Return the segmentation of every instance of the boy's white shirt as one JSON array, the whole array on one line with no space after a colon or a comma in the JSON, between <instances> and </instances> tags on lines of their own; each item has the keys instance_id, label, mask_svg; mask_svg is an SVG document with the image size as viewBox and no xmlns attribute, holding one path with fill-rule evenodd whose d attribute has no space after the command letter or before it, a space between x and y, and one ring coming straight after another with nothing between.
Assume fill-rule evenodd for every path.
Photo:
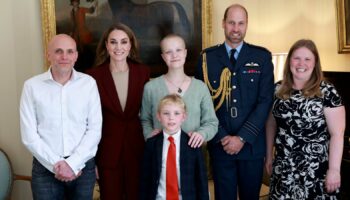
<instances>
[{"instance_id":1,"label":"boy's white shirt","mask_svg":"<svg viewBox=\"0 0 350 200\"><path fill-rule=\"evenodd\" d=\"M180 175L180 147L181 129L174 134L171 134L173 135L167 134L163 129L163 144L162 155L161 172L157 193L156 200L165 200L166 198L166 166L168 150L170 143L168 139L169 136L172 136L174 138L174 142L176 147L176 165L178 181L179 191L179 200L182 200L181 190Z\"/></svg>"}]
</instances>

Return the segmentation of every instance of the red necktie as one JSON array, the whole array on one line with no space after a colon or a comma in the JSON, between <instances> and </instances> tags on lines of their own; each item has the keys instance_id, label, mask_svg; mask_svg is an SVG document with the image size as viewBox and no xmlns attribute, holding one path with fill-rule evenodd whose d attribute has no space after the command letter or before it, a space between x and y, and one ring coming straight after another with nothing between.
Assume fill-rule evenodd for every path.
<instances>
[{"instance_id":1,"label":"red necktie","mask_svg":"<svg viewBox=\"0 0 350 200\"><path fill-rule=\"evenodd\" d=\"M178 200L179 195L178 188L178 182L176 166L176 147L174 142L174 138L170 136L168 139L170 143L168 150L166 168L166 200Z\"/></svg>"}]
</instances>

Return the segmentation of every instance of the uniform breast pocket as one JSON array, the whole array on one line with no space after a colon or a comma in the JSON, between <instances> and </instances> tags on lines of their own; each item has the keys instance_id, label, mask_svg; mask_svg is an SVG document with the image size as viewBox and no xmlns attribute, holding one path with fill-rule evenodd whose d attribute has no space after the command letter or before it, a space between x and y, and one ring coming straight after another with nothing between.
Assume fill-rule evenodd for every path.
<instances>
[{"instance_id":1,"label":"uniform breast pocket","mask_svg":"<svg viewBox=\"0 0 350 200\"><path fill-rule=\"evenodd\" d=\"M260 75L261 74L255 74L243 73L241 77L241 82L243 83L242 85L243 87L247 87L247 89L257 89L258 85L259 85Z\"/></svg>"},{"instance_id":2,"label":"uniform breast pocket","mask_svg":"<svg viewBox=\"0 0 350 200\"><path fill-rule=\"evenodd\" d=\"M241 89L243 103L244 102L248 104L256 102L259 91L259 86L260 74L242 74L241 79L241 85L242 91Z\"/></svg>"}]
</instances>

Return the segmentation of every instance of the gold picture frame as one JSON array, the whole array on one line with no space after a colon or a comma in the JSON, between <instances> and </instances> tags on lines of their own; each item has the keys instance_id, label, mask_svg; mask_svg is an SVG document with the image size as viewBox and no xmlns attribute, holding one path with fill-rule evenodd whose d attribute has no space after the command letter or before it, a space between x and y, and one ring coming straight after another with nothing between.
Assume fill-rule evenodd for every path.
<instances>
[{"instance_id":1,"label":"gold picture frame","mask_svg":"<svg viewBox=\"0 0 350 200\"><path fill-rule=\"evenodd\" d=\"M338 53L350 53L350 4L349 0L336 0L336 5L337 21L338 41Z\"/></svg>"},{"instance_id":2,"label":"gold picture frame","mask_svg":"<svg viewBox=\"0 0 350 200\"><path fill-rule=\"evenodd\" d=\"M47 45L50 40L56 33L56 25L55 4L55 0L41 0L41 10L43 41L44 53L46 56L47 49ZM201 6L201 12L200 17L201 15L202 39L202 50L210 45L211 45L212 39L212 0L196 0L193 2L199 2ZM45 66L47 67L50 65L46 59L45 62Z\"/></svg>"}]
</instances>

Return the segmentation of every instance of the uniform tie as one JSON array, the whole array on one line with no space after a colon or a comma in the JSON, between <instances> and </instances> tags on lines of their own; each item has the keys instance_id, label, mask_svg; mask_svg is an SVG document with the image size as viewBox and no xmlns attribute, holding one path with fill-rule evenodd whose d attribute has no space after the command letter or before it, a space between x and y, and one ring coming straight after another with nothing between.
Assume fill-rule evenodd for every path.
<instances>
[{"instance_id":1,"label":"uniform tie","mask_svg":"<svg viewBox=\"0 0 350 200\"><path fill-rule=\"evenodd\" d=\"M178 200L179 198L178 180L177 176L176 163L176 147L174 142L174 138L170 136L168 139L170 143L168 150L166 166L166 200Z\"/></svg>"},{"instance_id":2,"label":"uniform tie","mask_svg":"<svg viewBox=\"0 0 350 200\"><path fill-rule=\"evenodd\" d=\"M230 62L231 62L233 67L235 67L236 63L236 57L235 59L234 55L236 51L236 49L231 49L230 54Z\"/></svg>"}]
</instances>

